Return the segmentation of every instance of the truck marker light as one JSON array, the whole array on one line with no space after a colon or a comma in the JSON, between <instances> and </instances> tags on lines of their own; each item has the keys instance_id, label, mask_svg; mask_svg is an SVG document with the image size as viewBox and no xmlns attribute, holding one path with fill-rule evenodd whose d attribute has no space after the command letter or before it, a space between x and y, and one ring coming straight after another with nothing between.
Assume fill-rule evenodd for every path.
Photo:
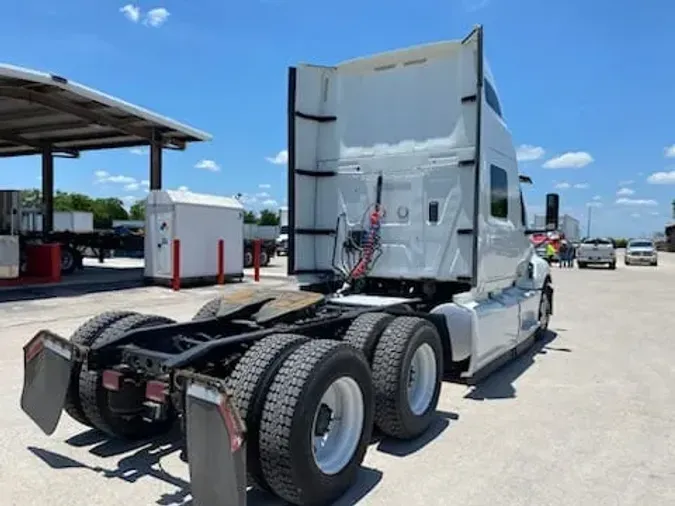
<instances>
[{"instance_id":1,"label":"truck marker light","mask_svg":"<svg viewBox=\"0 0 675 506\"><path fill-rule=\"evenodd\" d=\"M120 387L120 382L122 375L120 372L112 370L104 370L102 376L102 383L104 388L111 391L119 391Z\"/></svg>"},{"instance_id":2,"label":"truck marker light","mask_svg":"<svg viewBox=\"0 0 675 506\"><path fill-rule=\"evenodd\" d=\"M42 351L44 346L43 343L43 339L40 335L40 337L35 338L25 346L25 358L26 362L30 362Z\"/></svg>"},{"instance_id":3,"label":"truck marker light","mask_svg":"<svg viewBox=\"0 0 675 506\"><path fill-rule=\"evenodd\" d=\"M146 389L145 394L147 399L153 401L160 403L164 403L166 399L168 384L161 381L151 380L146 383Z\"/></svg>"},{"instance_id":4,"label":"truck marker light","mask_svg":"<svg viewBox=\"0 0 675 506\"><path fill-rule=\"evenodd\" d=\"M237 416L233 413L227 398L216 390L199 384L191 383L187 389L187 394L193 397L217 406L217 408L225 424L230 437L230 449L233 454L240 449L244 442L244 432L240 421Z\"/></svg>"}]
</instances>

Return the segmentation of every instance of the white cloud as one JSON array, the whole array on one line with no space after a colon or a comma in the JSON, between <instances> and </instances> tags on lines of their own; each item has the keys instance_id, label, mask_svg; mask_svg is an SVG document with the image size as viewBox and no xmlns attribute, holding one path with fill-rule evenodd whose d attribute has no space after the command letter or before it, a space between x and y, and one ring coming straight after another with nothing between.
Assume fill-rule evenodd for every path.
<instances>
[{"instance_id":1,"label":"white cloud","mask_svg":"<svg viewBox=\"0 0 675 506\"><path fill-rule=\"evenodd\" d=\"M603 206L604 205L600 202L596 201L591 201L593 202L588 202L587 205L589 207L593 207L598 208Z\"/></svg>"},{"instance_id":2,"label":"white cloud","mask_svg":"<svg viewBox=\"0 0 675 506\"><path fill-rule=\"evenodd\" d=\"M632 212L631 217L635 218L639 218L640 216L640 214L638 213L633 213Z\"/></svg>"},{"instance_id":3,"label":"white cloud","mask_svg":"<svg viewBox=\"0 0 675 506\"><path fill-rule=\"evenodd\" d=\"M675 144L672 145L665 148L664 149L664 156L670 158L671 158L675 157Z\"/></svg>"},{"instance_id":4,"label":"white cloud","mask_svg":"<svg viewBox=\"0 0 675 506\"><path fill-rule=\"evenodd\" d=\"M569 189L571 185L569 183L565 182L560 182L555 185L556 190L557 189Z\"/></svg>"},{"instance_id":5,"label":"white cloud","mask_svg":"<svg viewBox=\"0 0 675 506\"><path fill-rule=\"evenodd\" d=\"M120 184L129 184L134 183L136 182L135 178L129 176L119 175L112 175L105 178L105 182L115 183Z\"/></svg>"},{"instance_id":6,"label":"white cloud","mask_svg":"<svg viewBox=\"0 0 675 506\"><path fill-rule=\"evenodd\" d=\"M618 186L623 187L632 185L635 181L633 180L621 180L623 181L619 181Z\"/></svg>"},{"instance_id":7,"label":"white cloud","mask_svg":"<svg viewBox=\"0 0 675 506\"><path fill-rule=\"evenodd\" d=\"M267 192L260 192L256 194L256 196L257 198L262 199L270 198L270 194Z\"/></svg>"},{"instance_id":8,"label":"white cloud","mask_svg":"<svg viewBox=\"0 0 675 506\"><path fill-rule=\"evenodd\" d=\"M271 163L277 165L284 165L288 163L288 151L286 150L281 150L273 157L266 157L266 160Z\"/></svg>"},{"instance_id":9,"label":"white cloud","mask_svg":"<svg viewBox=\"0 0 675 506\"><path fill-rule=\"evenodd\" d=\"M552 169L581 168L586 166L594 161L593 157L588 152L568 152L547 161L543 164L544 168Z\"/></svg>"},{"instance_id":10,"label":"white cloud","mask_svg":"<svg viewBox=\"0 0 675 506\"><path fill-rule=\"evenodd\" d=\"M143 180L139 183L143 186L147 186L145 187L149 186L149 181L147 180Z\"/></svg>"},{"instance_id":11,"label":"white cloud","mask_svg":"<svg viewBox=\"0 0 675 506\"><path fill-rule=\"evenodd\" d=\"M95 183L108 183L130 185L134 184L138 184L135 178L129 176L119 175L112 175L106 171L99 170L94 172L95 178L96 178Z\"/></svg>"},{"instance_id":12,"label":"white cloud","mask_svg":"<svg viewBox=\"0 0 675 506\"><path fill-rule=\"evenodd\" d=\"M594 201L598 201L602 200L602 197L599 195L595 195L593 198Z\"/></svg>"},{"instance_id":13,"label":"white cloud","mask_svg":"<svg viewBox=\"0 0 675 506\"><path fill-rule=\"evenodd\" d=\"M133 182L126 185L124 186L125 190L132 191L136 191L140 189L140 183L137 182Z\"/></svg>"},{"instance_id":14,"label":"white cloud","mask_svg":"<svg viewBox=\"0 0 675 506\"><path fill-rule=\"evenodd\" d=\"M655 200L649 199L636 199L624 198L620 198L615 201L616 204L630 206L656 206L659 204Z\"/></svg>"},{"instance_id":15,"label":"white cloud","mask_svg":"<svg viewBox=\"0 0 675 506\"><path fill-rule=\"evenodd\" d=\"M189 188L188 187L183 185L184 186L179 186L177 189L177 191L184 192L189 192Z\"/></svg>"},{"instance_id":16,"label":"white cloud","mask_svg":"<svg viewBox=\"0 0 675 506\"><path fill-rule=\"evenodd\" d=\"M545 152L544 148L537 146L530 145L526 144L522 144L517 148L516 152L516 156L518 161L533 161L539 159L544 156Z\"/></svg>"},{"instance_id":17,"label":"white cloud","mask_svg":"<svg viewBox=\"0 0 675 506\"><path fill-rule=\"evenodd\" d=\"M195 165L195 168L200 169L216 172L220 171L220 167L215 161L207 159L204 159L200 161Z\"/></svg>"},{"instance_id":18,"label":"white cloud","mask_svg":"<svg viewBox=\"0 0 675 506\"><path fill-rule=\"evenodd\" d=\"M651 184L675 184L675 170L667 172L664 171L660 172L656 172L647 177L647 182Z\"/></svg>"},{"instance_id":19,"label":"white cloud","mask_svg":"<svg viewBox=\"0 0 675 506\"><path fill-rule=\"evenodd\" d=\"M589 188L589 184L587 183L576 183L575 185L574 183L574 188L579 189L587 189Z\"/></svg>"},{"instance_id":20,"label":"white cloud","mask_svg":"<svg viewBox=\"0 0 675 506\"><path fill-rule=\"evenodd\" d=\"M270 189L271 187L271 185L269 184L260 184L258 187L261 189Z\"/></svg>"},{"instance_id":21,"label":"white cloud","mask_svg":"<svg viewBox=\"0 0 675 506\"><path fill-rule=\"evenodd\" d=\"M619 189L616 193L617 196L627 196L632 195L636 192L635 191L629 188L624 188L626 187Z\"/></svg>"},{"instance_id":22,"label":"white cloud","mask_svg":"<svg viewBox=\"0 0 675 506\"><path fill-rule=\"evenodd\" d=\"M144 155L148 153L147 149L139 147L135 147L130 149L130 153L136 155Z\"/></svg>"},{"instance_id":23,"label":"white cloud","mask_svg":"<svg viewBox=\"0 0 675 506\"><path fill-rule=\"evenodd\" d=\"M147 12L144 19L143 23L148 26L154 27L156 28L162 26L167 20L170 15L170 11L162 7L160 8L154 8Z\"/></svg>"},{"instance_id":24,"label":"white cloud","mask_svg":"<svg viewBox=\"0 0 675 506\"><path fill-rule=\"evenodd\" d=\"M137 23L139 20L141 15L141 11L139 7L132 4L128 4L119 9L119 10L126 18L132 22Z\"/></svg>"},{"instance_id":25,"label":"white cloud","mask_svg":"<svg viewBox=\"0 0 675 506\"><path fill-rule=\"evenodd\" d=\"M651 210L650 215L654 216L658 216L661 214L657 211L652 211Z\"/></svg>"},{"instance_id":26,"label":"white cloud","mask_svg":"<svg viewBox=\"0 0 675 506\"><path fill-rule=\"evenodd\" d=\"M267 199L262 202L263 205L266 206L274 207L278 206L278 202L276 200L272 199Z\"/></svg>"}]
</instances>

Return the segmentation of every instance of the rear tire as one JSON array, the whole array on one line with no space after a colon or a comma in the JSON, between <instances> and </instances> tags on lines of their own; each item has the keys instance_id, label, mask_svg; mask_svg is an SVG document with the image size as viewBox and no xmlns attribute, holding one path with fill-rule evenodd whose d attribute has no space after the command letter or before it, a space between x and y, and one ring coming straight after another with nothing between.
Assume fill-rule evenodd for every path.
<instances>
[{"instance_id":1,"label":"rear tire","mask_svg":"<svg viewBox=\"0 0 675 506\"><path fill-rule=\"evenodd\" d=\"M609 269L611 270L615 270L616 268L616 262L613 262L609 264Z\"/></svg>"},{"instance_id":2,"label":"rear tire","mask_svg":"<svg viewBox=\"0 0 675 506\"><path fill-rule=\"evenodd\" d=\"M587 264L584 262L578 262L578 267L579 269L583 269L587 268Z\"/></svg>"},{"instance_id":3,"label":"rear tire","mask_svg":"<svg viewBox=\"0 0 675 506\"><path fill-rule=\"evenodd\" d=\"M264 267L269 265L270 261L270 257L268 253L266 251L262 250L261 249L260 256L260 266Z\"/></svg>"},{"instance_id":4,"label":"rear tire","mask_svg":"<svg viewBox=\"0 0 675 506\"><path fill-rule=\"evenodd\" d=\"M78 255L77 251L70 247L65 245L61 245L61 274L68 275L74 272L78 265Z\"/></svg>"},{"instance_id":5,"label":"rear tire","mask_svg":"<svg viewBox=\"0 0 675 506\"><path fill-rule=\"evenodd\" d=\"M263 339L250 348L237 364L228 380L228 386L232 394L232 400L247 428L247 443L246 447L247 457L248 480L250 484L255 484L262 489L270 490L264 478L260 460L260 446L259 441L261 420L266 396L272 382L287 357L300 346L310 339L304 336L288 334L275 334Z\"/></svg>"},{"instance_id":6,"label":"rear tire","mask_svg":"<svg viewBox=\"0 0 675 506\"><path fill-rule=\"evenodd\" d=\"M173 425L174 417L170 416L167 420L153 423L145 421L142 416L142 399L139 399L138 413L122 416L110 410L109 397L112 393L103 387L102 380L102 371L96 370L89 370L84 366L80 374L79 381L80 399L85 416L89 419L93 427L111 436L126 439L141 439L160 434L166 431ZM131 330L139 328L174 323L171 319L159 316L135 314L124 318L109 326L96 338L92 344L103 345L114 340L121 335ZM122 395L118 392L113 395Z\"/></svg>"},{"instance_id":7,"label":"rear tire","mask_svg":"<svg viewBox=\"0 0 675 506\"><path fill-rule=\"evenodd\" d=\"M443 364L443 351L440 336L434 325L427 320L417 317L402 316L394 319L384 331L375 349L372 367L372 372L376 403L376 425L386 435L403 440L412 439L422 434L433 422L442 384Z\"/></svg>"},{"instance_id":8,"label":"rear tire","mask_svg":"<svg viewBox=\"0 0 675 506\"><path fill-rule=\"evenodd\" d=\"M71 336L70 341L76 344L87 346L91 345L107 328L121 319L137 314L137 313L126 311L108 311L100 314L88 320L77 329ZM92 427L92 424L85 414L80 401L79 380L82 364L77 361L72 368L70 381L66 396L64 409L69 416L81 424Z\"/></svg>"},{"instance_id":9,"label":"rear tire","mask_svg":"<svg viewBox=\"0 0 675 506\"><path fill-rule=\"evenodd\" d=\"M386 313L373 312L360 315L351 323L343 339L344 341L363 353L369 364L372 363L375 348L380 337L388 325L394 320L394 316Z\"/></svg>"},{"instance_id":10,"label":"rear tire","mask_svg":"<svg viewBox=\"0 0 675 506\"><path fill-rule=\"evenodd\" d=\"M245 250L244 255L244 268L249 268L253 266L254 261L253 257L253 253L249 250Z\"/></svg>"},{"instance_id":11,"label":"rear tire","mask_svg":"<svg viewBox=\"0 0 675 506\"><path fill-rule=\"evenodd\" d=\"M192 321L215 317L220 310L221 302L221 298L214 298L203 305L193 317Z\"/></svg>"},{"instance_id":12,"label":"rear tire","mask_svg":"<svg viewBox=\"0 0 675 506\"><path fill-rule=\"evenodd\" d=\"M260 449L262 468L266 480L273 492L284 500L296 505L329 505L348 490L355 481L371 437L373 420L373 390L369 368L363 355L348 344L330 340L313 340L296 349L285 361L272 383L265 402L260 432Z\"/></svg>"}]
</instances>

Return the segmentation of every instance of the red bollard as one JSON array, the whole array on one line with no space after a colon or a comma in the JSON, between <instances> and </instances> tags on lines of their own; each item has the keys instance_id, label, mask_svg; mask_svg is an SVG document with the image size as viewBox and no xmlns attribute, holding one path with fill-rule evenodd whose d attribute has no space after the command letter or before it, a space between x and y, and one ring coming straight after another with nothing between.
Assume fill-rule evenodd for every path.
<instances>
[{"instance_id":1,"label":"red bollard","mask_svg":"<svg viewBox=\"0 0 675 506\"><path fill-rule=\"evenodd\" d=\"M254 242L254 250L253 254L254 256L253 260L254 264L254 281L259 283L260 279L260 268L261 246L261 240L257 238Z\"/></svg>"},{"instance_id":2,"label":"red bollard","mask_svg":"<svg viewBox=\"0 0 675 506\"><path fill-rule=\"evenodd\" d=\"M173 253L172 286L172 290L176 291L180 290L180 239L173 239Z\"/></svg>"},{"instance_id":3,"label":"red bollard","mask_svg":"<svg viewBox=\"0 0 675 506\"><path fill-rule=\"evenodd\" d=\"M225 271L224 252L224 240L219 238L218 243L217 276L217 284L221 285L224 284Z\"/></svg>"}]
</instances>

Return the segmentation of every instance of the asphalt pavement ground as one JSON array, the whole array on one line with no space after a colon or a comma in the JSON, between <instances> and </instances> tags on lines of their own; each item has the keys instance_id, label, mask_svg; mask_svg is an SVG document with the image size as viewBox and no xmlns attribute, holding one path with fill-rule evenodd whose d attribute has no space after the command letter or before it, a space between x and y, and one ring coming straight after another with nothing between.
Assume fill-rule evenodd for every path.
<instances>
[{"instance_id":1,"label":"asphalt pavement ground","mask_svg":"<svg viewBox=\"0 0 675 506\"><path fill-rule=\"evenodd\" d=\"M385 440L371 446L358 484L340 501L339 505L516 506L672 506L675 502L675 278L675 254L662 254L659 267L625 267L621 261L616 269L565 270L554 267L555 309L549 337L522 357L494 373L476 387L446 382L441 396L438 421L429 433L416 442L404 444ZM103 310L129 308L182 320L190 318L201 304L224 289L210 288L172 292L166 289L145 287L122 291L0 304L0 491L0 505L48 504L52 506L191 505L187 471L170 440L138 445L109 441L64 416L54 436L45 437L18 408L22 381L22 345L39 329L47 327L66 336L89 317ZM250 506L279 504L259 494L250 494ZM282 278L263 279L264 286L286 286Z\"/></svg>"}]
</instances>

